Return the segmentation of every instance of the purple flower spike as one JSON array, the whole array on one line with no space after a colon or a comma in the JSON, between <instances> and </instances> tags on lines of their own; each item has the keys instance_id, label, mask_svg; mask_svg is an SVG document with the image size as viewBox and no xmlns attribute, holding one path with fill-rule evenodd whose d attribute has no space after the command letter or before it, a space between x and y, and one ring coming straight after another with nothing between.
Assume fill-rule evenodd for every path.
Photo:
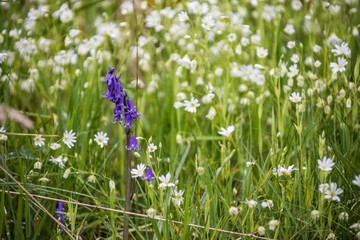
<instances>
[{"instance_id":1,"label":"purple flower spike","mask_svg":"<svg viewBox=\"0 0 360 240\"><path fill-rule=\"evenodd\" d=\"M128 136L131 132L130 129L134 128L133 121L140 119L141 114L137 112L136 108L133 104L130 98L128 97L126 89L122 86L120 80L121 76L115 76L115 68L108 67L109 71L105 78L105 82L108 86L108 90L103 97L112 102L116 104L114 111L115 122L121 121L125 121L125 125L121 125L126 128L126 133Z\"/></svg>"},{"instance_id":2,"label":"purple flower spike","mask_svg":"<svg viewBox=\"0 0 360 240\"><path fill-rule=\"evenodd\" d=\"M136 137L131 137L130 140L130 144L129 148L127 145L126 148L128 150L140 150L140 148L137 144L137 142Z\"/></svg>"},{"instance_id":3,"label":"purple flower spike","mask_svg":"<svg viewBox=\"0 0 360 240\"><path fill-rule=\"evenodd\" d=\"M147 171L146 176L145 178L141 178L142 180L150 182L151 181L155 182L155 180L153 174L152 169L149 167Z\"/></svg>"},{"instance_id":4,"label":"purple flower spike","mask_svg":"<svg viewBox=\"0 0 360 240\"><path fill-rule=\"evenodd\" d=\"M64 214L62 212L66 211L65 210L63 206L63 203L62 202L58 202L58 207L55 212L56 213L56 217L60 222L61 223L65 226L65 224L63 220L64 220ZM62 227L58 227L60 228L61 231L62 229Z\"/></svg>"}]
</instances>

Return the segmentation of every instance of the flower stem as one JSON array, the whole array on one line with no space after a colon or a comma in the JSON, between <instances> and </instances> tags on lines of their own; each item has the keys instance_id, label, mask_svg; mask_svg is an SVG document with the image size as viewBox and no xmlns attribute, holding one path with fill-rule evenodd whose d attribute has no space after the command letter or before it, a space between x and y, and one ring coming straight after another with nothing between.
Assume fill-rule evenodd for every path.
<instances>
[{"instance_id":1,"label":"flower stem","mask_svg":"<svg viewBox=\"0 0 360 240\"><path fill-rule=\"evenodd\" d=\"M131 175L130 171L131 165L131 151L127 151L126 160L126 191L125 206L125 210L126 212L130 211L130 204L131 198L130 200L131 188ZM129 238L129 220L127 215L125 213L124 218L124 231L123 235L125 240L128 240ZM127 145L130 146L130 132L127 131Z\"/></svg>"}]
</instances>

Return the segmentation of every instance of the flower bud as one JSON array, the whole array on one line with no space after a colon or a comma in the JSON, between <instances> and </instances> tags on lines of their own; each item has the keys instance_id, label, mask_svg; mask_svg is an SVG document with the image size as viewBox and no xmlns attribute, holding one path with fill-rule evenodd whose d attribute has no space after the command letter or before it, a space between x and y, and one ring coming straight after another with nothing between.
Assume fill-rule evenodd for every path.
<instances>
[{"instance_id":1,"label":"flower bud","mask_svg":"<svg viewBox=\"0 0 360 240\"><path fill-rule=\"evenodd\" d=\"M115 190L115 184L113 180L110 180L109 184L110 190L111 191Z\"/></svg>"},{"instance_id":2,"label":"flower bud","mask_svg":"<svg viewBox=\"0 0 360 240\"><path fill-rule=\"evenodd\" d=\"M154 218L156 214L156 210L152 208L150 208L146 211L147 215L151 218Z\"/></svg>"},{"instance_id":3,"label":"flower bud","mask_svg":"<svg viewBox=\"0 0 360 240\"><path fill-rule=\"evenodd\" d=\"M42 163L40 162L36 162L34 165L34 169L41 169L42 165Z\"/></svg>"},{"instance_id":4,"label":"flower bud","mask_svg":"<svg viewBox=\"0 0 360 240\"><path fill-rule=\"evenodd\" d=\"M238 215L239 211L237 210L239 209L233 206L229 208L229 212L230 216L234 217Z\"/></svg>"},{"instance_id":5,"label":"flower bud","mask_svg":"<svg viewBox=\"0 0 360 240\"><path fill-rule=\"evenodd\" d=\"M320 216L320 214L318 210L313 210L311 213L311 218L314 220L318 220Z\"/></svg>"},{"instance_id":6,"label":"flower bud","mask_svg":"<svg viewBox=\"0 0 360 240\"><path fill-rule=\"evenodd\" d=\"M183 143L183 140L181 135L179 134L177 134L176 137L176 142L179 144Z\"/></svg>"},{"instance_id":7,"label":"flower bud","mask_svg":"<svg viewBox=\"0 0 360 240\"><path fill-rule=\"evenodd\" d=\"M257 231L260 236L264 236L265 234L265 227L261 226L259 226Z\"/></svg>"},{"instance_id":8,"label":"flower bud","mask_svg":"<svg viewBox=\"0 0 360 240\"><path fill-rule=\"evenodd\" d=\"M204 174L205 171L203 167L198 167L197 170L198 175L200 175L200 176Z\"/></svg>"},{"instance_id":9,"label":"flower bud","mask_svg":"<svg viewBox=\"0 0 360 240\"><path fill-rule=\"evenodd\" d=\"M64 172L63 177L63 178L67 179L70 173L70 169L68 169Z\"/></svg>"}]
</instances>

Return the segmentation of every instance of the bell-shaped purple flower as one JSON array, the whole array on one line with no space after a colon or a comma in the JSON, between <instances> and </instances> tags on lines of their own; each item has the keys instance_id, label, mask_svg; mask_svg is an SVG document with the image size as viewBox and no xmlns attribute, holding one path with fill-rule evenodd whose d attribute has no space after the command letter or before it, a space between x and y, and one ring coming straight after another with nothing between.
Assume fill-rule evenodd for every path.
<instances>
[{"instance_id":1,"label":"bell-shaped purple flower","mask_svg":"<svg viewBox=\"0 0 360 240\"><path fill-rule=\"evenodd\" d=\"M125 117L125 125L121 125L124 127L128 129L130 128L134 128L134 126L132 124L132 118L130 114L124 113L126 114Z\"/></svg>"},{"instance_id":2,"label":"bell-shaped purple flower","mask_svg":"<svg viewBox=\"0 0 360 240\"><path fill-rule=\"evenodd\" d=\"M141 177L142 180L150 182L151 181L155 182L155 180L153 174L152 169L149 167L146 174L145 178Z\"/></svg>"},{"instance_id":3,"label":"bell-shaped purple flower","mask_svg":"<svg viewBox=\"0 0 360 240\"><path fill-rule=\"evenodd\" d=\"M136 136L135 138L134 136L130 138L130 144L129 148L127 145L126 148L128 150L140 150L140 148L137 144Z\"/></svg>"}]
</instances>

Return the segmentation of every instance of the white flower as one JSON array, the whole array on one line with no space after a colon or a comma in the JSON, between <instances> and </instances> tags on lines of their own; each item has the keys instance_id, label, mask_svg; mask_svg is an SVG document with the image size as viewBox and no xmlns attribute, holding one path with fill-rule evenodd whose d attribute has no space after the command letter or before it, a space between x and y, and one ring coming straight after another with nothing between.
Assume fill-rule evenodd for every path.
<instances>
[{"instance_id":1,"label":"white flower","mask_svg":"<svg viewBox=\"0 0 360 240\"><path fill-rule=\"evenodd\" d=\"M318 45L316 43L313 47L313 51L316 53L318 53L321 49L322 48Z\"/></svg>"},{"instance_id":2,"label":"white flower","mask_svg":"<svg viewBox=\"0 0 360 240\"><path fill-rule=\"evenodd\" d=\"M60 144L56 143L52 143L51 142L50 147L52 150L56 150L60 148L62 146Z\"/></svg>"},{"instance_id":3,"label":"white flower","mask_svg":"<svg viewBox=\"0 0 360 240\"><path fill-rule=\"evenodd\" d=\"M205 117L209 119L209 120L213 120L216 114L216 111L214 107L211 107L208 113Z\"/></svg>"},{"instance_id":4,"label":"white flower","mask_svg":"<svg viewBox=\"0 0 360 240\"><path fill-rule=\"evenodd\" d=\"M291 78L296 76L299 72L299 70L297 66L297 64L295 64L289 67L289 73L288 71L287 76Z\"/></svg>"},{"instance_id":5,"label":"white flower","mask_svg":"<svg viewBox=\"0 0 360 240\"><path fill-rule=\"evenodd\" d=\"M348 221L349 215L347 212L341 212L339 215L339 219L343 221Z\"/></svg>"},{"instance_id":6,"label":"white flower","mask_svg":"<svg viewBox=\"0 0 360 240\"><path fill-rule=\"evenodd\" d=\"M174 103L175 110L176 109L183 107L185 105L181 102L178 101Z\"/></svg>"},{"instance_id":7,"label":"white flower","mask_svg":"<svg viewBox=\"0 0 360 240\"><path fill-rule=\"evenodd\" d=\"M287 43L287 47L290 49L294 48L295 46L295 41L290 41Z\"/></svg>"},{"instance_id":8,"label":"white flower","mask_svg":"<svg viewBox=\"0 0 360 240\"><path fill-rule=\"evenodd\" d=\"M258 47L256 52L258 57L261 58L265 58L268 54L268 50L263 48L264 47L260 47L259 49Z\"/></svg>"},{"instance_id":9,"label":"white flower","mask_svg":"<svg viewBox=\"0 0 360 240\"><path fill-rule=\"evenodd\" d=\"M245 204L246 203L250 208L252 208L256 207L257 203L256 201L251 199L252 200L246 200Z\"/></svg>"},{"instance_id":10,"label":"white flower","mask_svg":"<svg viewBox=\"0 0 360 240\"><path fill-rule=\"evenodd\" d=\"M332 72L335 73L339 72L343 72L347 69L345 67L348 63L345 58L341 57L339 57L337 63L333 62L330 63L330 67L332 68Z\"/></svg>"},{"instance_id":11,"label":"white flower","mask_svg":"<svg viewBox=\"0 0 360 240\"><path fill-rule=\"evenodd\" d=\"M146 211L147 215L151 218L154 218L156 214L156 210L152 208L150 208Z\"/></svg>"},{"instance_id":12,"label":"white flower","mask_svg":"<svg viewBox=\"0 0 360 240\"><path fill-rule=\"evenodd\" d=\"M110 180L109 183L110 190L111 192L115 190L115 184L113 180Z\"/></svg>"},{"instance_id":13,"label":"white flower","mask_svg":"<svg viewBox=\"0 0 360 240\"><path fill-rule=\"evenodd\" d=\"M322 162L319 158L318 161L318 166L320 170L329 172L333 170L332 169L335 164L332 160L333 159L327 158L324 156Z\"/></svg>"},{"instance_id":14,"label":"white flower","mask_svg":"<svg viewBox=\"0 0 360 240\"><path fill-rule=\"evenodd\" d=\"M70 38L74 38L78 36L81 32L80 30L76 29L71 29L69 32L69 34Z\"/></svg>"},{"instance_id":15,"label":"white flower","mask_svg":"<svg viewBox=\"0 0 360 240\"><path fill-rule=\"evenodd\" d=\"M247 161L246 164L247 167L249 167L256 164L256 162L254 161L249 162L251 161Z\"/></svg>"},{"instance_id":16,"label":"white flower","mask_svg":"<svg viewBox=\"0 0 360 240\"><path fill-rule=\"evenodd\" d=\"M314 68L315 67L317 68L321 66L321 62L318 60L316 60L314 64Z\"/></svg>"},{"instance_id":17,"label":"white flower","mask_svg":"<svg viewBox=\"0 0 360 240\"><path fill-rule=\"evenodd\" d=\"M271 22L272 19L276 18L276 14L277 12L274 6L272 5L265 4L263 8L262 16L265 21L270 22Z\"/></svg>"},{"instance_id":18,"label":"white flower","mask_svg":"<svg viewBox=\"0 0 360 240\"><path fill-rule=\"evenodd\" d=\"M351 108L352 102L350 98L349 97L346 101L346 106L347 108Z\"/></svg>"},{"instance_id":19,"label":"white flower","mask_svg":"<svg viewBox=\"0 0 360 240\"><path fill-rule=\"evenodd\" d=\"M359 187L360 187L360 175L356 176L355 177L355 178L352 182L353 184Z\"/></svg>"},{"instance_id":20,"label":"white flower","mask_svg":"<svg viewBox=\"0 0 360 240\"><path fill-rule=\"evenodd\" d=\"M211 92L210 93L206 95L202 98L202 102L205 104L211 103L212 99L216 96Z\"/></svg>"},{"instance_id":21,"label":"white flower","mask_svg":"<svg viewBox=\"0 0 360 240\"><path fill-rule=\"evenodd\" d=\"M189 18L187 12L182 11L178 14L178 18L180 22L184 22L188 20L189 20Z\"/></svg>"},{"instance_id":22,"label":"white flower","mask_svg":"<svg viewBox=\"0 0 360 240\"><path fill-rule=\"evenodd\" d=\"M133 178L142 177L144 177L145 172L146 168L146 165L144 164L138 164L137 167L137 169L132 169L131 172Z\"/></svg>"},{"instance_id":23,"label":"white flower","mask_svg":"<svg viewBox=\"0 0 360 240\"><path fill-rule=\"evenodd\" d=\"M54 163L58 165L60 168L64 168L65 166L63 162L63 160L61 156L60 156L56 158L55 159L52 155L49 161Z\"/></svg>"},{"instance_id":24,"label":"white flower","mask_svg":"<svg viewBox=\"0 0 360 240\"><path fill-rule=\"evenodd\" d=\"M269 229L272 231L274 231L279 224L279 220L271 220L269 223Z\"/></svg>"},{"instance_id":25,"label":"white flower","mask_svg":"<svg viewBox=\"0 0 360 240\"><path fill-rule=\"evenodd\" d=\"M0 140L6 141L7 139L7 135L3 134L1 134L6 132L6 131L3 126L2 128L1 126L0 131Z\"/></svg>"},{"instance_id":26,"label":"white flower","mask_svg":"<svg viewBox=\"0 0 360 240\"><path fill-rule=\"evenodd\" d=\"M190 101L185 100L184 103L185 107L185 111L191 112L192 113L196 113L196 108L200 106L200 103L198 103L198 100L193 97L192 98Z\"/></svg>"},{"instance_id":27,"label":"white flower","mask_svg":"<svg viewBox=\"0 0 360 240\"><path fill-rule=\"evenodd\" d=\"M299 170L296 168L294 168L294 165L292 165L287 168L281 167L283 166L278 165L278 166L277 170L275 167L273 170L273 175L281 176L284 175L290 176L292 171Z\"/></svg>"},{"instance_id":28,"label":"white flower","mask_svg":"<svg viewBox=\"0 0 360 240\"><path fill-rule=\"evenodd\" d=\"M174 187L175 185L174 183L170 183L171 178L171 174L169 173L167 173L166 176L163 176L163 175L159 177L159 179L161 182L159 186L162 190L163 189L166 187Z\"/></svg>"},{"instance_id":29,"label":"white flower","mask_svg":"<svg viewBox=\"0 0 360 240\"><path fill-rule=\"evenodd\" d=\"M6 53L0 53L0 64L3 63L8 56L8 54Z\"/></svg>"},{"instance_id":30,"label":"white flower","mask_svg":"<svg viewBox=\"0 0 360 240\"><path fill-rule=\"evenodd\" d=\"M290 35L294 34L295 32L294 25L290 24L287 24L285 27L284 31L286 31L284 32Z\"/></svg>"},{"instance_id":31,"label":"white flower","mask_svg":"<svg viewBox=\"0 0 360 240\"><path fill-rule=\"evenodd\" d=\"M358 222L359 223L352 224L350 227L350 229L354 229L355 232L359 232L360 230L360 223Z\"/></svg>"},{"instance_id":32,"label":"white flower","mask_svg":"<svg viewBox=\"0 0 360 240\"><path fill-rule=\"evenodd\" d=\"M296 11L297 11L301 10L302 6L302 5L301 1L297 0L293 0L291 6L292 4L292 8Z\"/></svg>"},{"instance_id":33,"label":"white flower","mask_svg":"<svg viewBox=\"0 0 360 240\"><path fill-rule=\"evenodd\" d=\"M232 205L229 209L229 215L233 217L237 216L239 212L238 208L233 206Z\"/></svg>"},{"instance_id":34,"label":"white flower","mask_svg":"<svg viewBox=\"0 0 360 240\"><path fill-rule=\"evenodd\" d=\"M175 190L174 189L174 194L173 192L174 196L173 201L176 206L180 206L184 199L182 196L184 192L185 191L181 190L179 192Z\"/></svg>"},{"instance_id":35,"label":"white flower","mask_svg":"<svg viewBox=\"0 0 360 240\"><path fill-rule=\"evenodd\" d=\"M48 182L51 180L45 177L42 178L41 179L40 177L39 182L44 183Z\"/></svg>"},{"instance_id":36,"label":"white flower","mask_svg":"<svg viewBox=\"0 0 360 240\"><path fill-rule=\"evenodd\" d=\"M319 191L322 193L324 193L328 190L329 186L326 182L325 184L320 184L319 187Z\"/></svg>"},{"instance_id":37,"label":"white flower","mask_svg":"<svg viewBox=\"0 0 360 240\"><path fill-rule=\"evenodd\" d=\"M241 45L245 47L250 43L249 39L245 37L244 37L242 38L241 39Z\"/></svg>"},{"instance_id":38,"label":"white flower","mask_svg":"<svg viewBox=\"0 0 360 240\"><path fill-rule=\"evenodd\" d=\"M330 185L330 189L326 190L325 193L325 197L323 198L328 199L330 199L334 201L340 202L340 198L337 196L343 193L343 190L341 188L337 188L337 183L332 182Z\"/></svg>"},{"instance_id":39,"label":"white flower","mask_svg":"<svg viewBox=\"0 0 360 240\"><path fill-rule=\"evenodd\" d=\"M297 63L300 59L298 55L297 54L293 54L290 60L294 63Z\"/></svg>"},{"instance_id":40,"label":"white flower","mask_svg":"<svg viewBox=\"0 0 360 240\"><path fill-rule=\"evenodd\" d=\"M335 48L337 49L332 49L331 52L336 53L333 55L338 56L344 55L349 58L351 56L351 52L350 48L349 48L347 43L343 42L342 43L339 47L339 45L335 45Z\"/></svg>"},{"instance_id":41,"label":"white flower","mask_svg":"<svg viewBox=\"0 0 360 240\"><path fill-rule=\"evenodd\" d=\"M289 98L292 102L297 103L301 102L301 98L299 93L297 92L293 92L291 96Z\"/></svg>"},{"instance_id":42,"label":"white flower","mask_svg":"<svg viewBox=\"0 0 360 240\"><path fill-rule=\"evenodd\" d=\"M74 15L71 9L67 9L65 10L61 13L60 18L61 22L65 23L69 22L73 19Z\"/></svg>"},{"instance_id":43,"label":"white flower","mask_svg":"<svg viewBox=\"0 0 360 240\"><path fill-rule=\"evenodd\" d=\"M34 145L36 146L40 146L40 147L45 145L45 144L44 140L46 140L40 136L42 135L36 135L34 138Z\"/></svg>"},{"instance_id":44,"label":"white flower","mask_svg":"<svg viewBox=\"0 0 360 240\"><path fill-rule=\"evenodd\" d=\"M121 13L122 15L126 15L133 12L133 3L130 1L125 1L120 5Z\"/></svg>"},{"instance_id":45,"label":"white flower","mask_svg":"<svg viewBox=\"0 0 360 240\"><path fill-rule=\"evenodd\" d=\"M263 201L261 204L261 205L263 208L267 208L271 209L274 205L272 200L265 200L267 201Z\"/></svg>"},{"instance_id":46,"label":"white flower","mask_svg":"<svg viewBox=\"0 0 360 240\"><path fill-rule=\"evenodd\" d=\"M94 138L95 137L94 139L98 144L101 148L103 148L105 144L106 146L108 143L109 138L107 137L107 133L103 133L103 131L100 131L102 132L97 132L99 133L95 134Z\"/></svg>"},{"instance_id":47,"label":"white flower","mask_svg":"<svg viewBox=\"0 0 360 240\"><path fill-rule=\"evenodd\" d=\"M41 169L42 165L42 163L38 161L38 163L37 161L34 165L34 169Z\"/></svg>"},{"instance_id":48,"label":"white flower","mask_svg":"<svg viewBox=\"0 0 360 240\"><path fill-rule=\"evenodd\" d=\"M71 131L70 129L69 133L66 129L65 132L63 136L63 142L70 148L72 148L73 147L75 142L76 142L76 138L75 134L72 129Z\"/></svg>"},{"instance_id":49,"label":"white flower","mask_svg":"<svg viewBox=\"0 0 360 240\"><path fill-rule=\"evenodd\" d=\"M230 42L234 42L237 38L236 34L235 33L231 33L227 35L228 41Z\"/></svg>"},{"instance_id":50,"label":"white flower","mask_svg":"<svg viewBox=\"0 0 360 240\"><path fill-rule=\"evenodd\" d=\"M201 25L204 29L209 30L213 27L215 26L215 22L212 17L213 16L208 15L204 17L203 17L201 21Z\"/></svg>"},{"instance_id":51,"label":"white flower","mask_svg":"<svg viewBox=\"0 0 360 240\"><path fill-rule=\"evenodd\" d=\"M330 233L327 237L326 240L336 240L336 237L334 233Z\"/></svg>"},{"instance_id":52,"label":"white flower","mask_svg":"<svg viewBox=\"0 0 360 240\"><path fill-rule=\"evenodd\" d=\"M227 129L226 129L222 127L220 129L222 130L217 132L219 133L219 134L224 136L229 137L231 133L235 130L235 128L232 124L231 126L227 127Z\"/></svg>"},{"instance_id":53,"label":"white flower","mask_svg":"<svg viewBox=\"0 0 360 240\"><path fill-rule=\"evenodd\" d=\"M299 170L296 168L294 168L294 165L292 165L287 168L283 168L283 167L280 169L281 175L286 174L284 175L290 176L292 171Z\"/></svg>"},{"instance_id":54,"label":"white flower","mask_svg":"<svg viewBox=\"0 0 360 240\"><path fill-rule=\"evenodd\" d=\"M148 151L151 152L155 152L153 151L157 150L157 146L152 143L150 143L148 147Z\"/></svg>"},{"instance_id":55,"label":"white flower","mask_svg":"<svg viewBox=\"0 0 360 240\"><path fill-rule=\"evenodd\" d=\"M96 179L97 178L93 175L90 175L88 178L88 182L95 183Z\"/></svg>"}]
</instances>

